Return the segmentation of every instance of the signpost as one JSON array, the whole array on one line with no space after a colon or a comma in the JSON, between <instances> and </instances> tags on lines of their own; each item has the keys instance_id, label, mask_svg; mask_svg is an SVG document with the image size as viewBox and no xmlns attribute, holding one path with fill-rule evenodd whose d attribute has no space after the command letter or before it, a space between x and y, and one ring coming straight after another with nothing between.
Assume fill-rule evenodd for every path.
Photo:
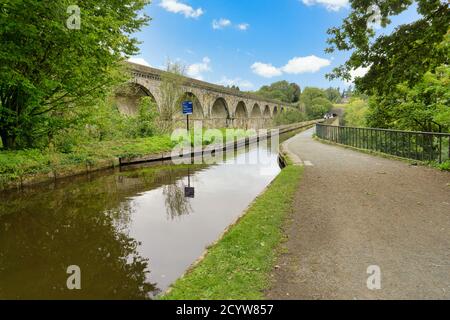
<instances>
[{"instance_id":1,"label":"signpost","mask_svg":"<svg viewBox=\"0 0 450 320\"><path fill-rule=\"evenodd\" d=\"M188 198L195 198L195 188L190 186L190 170L188 167L188 185L189 186L185 187L185 197Z\"/></svg>"},{"instance_id":2,"label":"signpost","mask_svg":"<svg viewBox=\"0 0 450 320\"><path fill-rule=\"evenodd\" d=\"M186 115L187 119L187 130L189 133L189 115L192 115L193 113L193 102L191 101L183 101L182 104L182 110L184 115Z\"/></svg>"}]
</instances>

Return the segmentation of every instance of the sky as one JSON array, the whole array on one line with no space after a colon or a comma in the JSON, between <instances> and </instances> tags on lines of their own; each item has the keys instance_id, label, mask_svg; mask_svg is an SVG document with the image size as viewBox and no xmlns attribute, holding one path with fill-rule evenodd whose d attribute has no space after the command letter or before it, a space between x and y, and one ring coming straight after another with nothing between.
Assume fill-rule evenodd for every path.
<instances>
[{"instance_id":1,"label":"sky","mask_svg":"<svg viewBox=\"0 0 450 320\"><path fill-rule=\"evenodd\" d=\"M155 0L144 10L152 19L150 23L135 35L141 42L140 48L141 52L129 60L164 70L168 61L176 61L186 66L187 75L200 80L223 85L237 85L244 91L256 90L265 85L282 80L298 83L301 87L312 86L326 88L330 86L344 88L351 84L339 80L329 81L324 76L334 68L345 62L351 53L343 52L325 53L328 28L341 25L342 20L350 13L348 0ZM379 30L378 33L390 33L396 25L413 21L419 17L414 6L393 20L393 24L385 30ZM354 74L364 74L363 70L358 70Z\"/></svg>"}]
</instances>

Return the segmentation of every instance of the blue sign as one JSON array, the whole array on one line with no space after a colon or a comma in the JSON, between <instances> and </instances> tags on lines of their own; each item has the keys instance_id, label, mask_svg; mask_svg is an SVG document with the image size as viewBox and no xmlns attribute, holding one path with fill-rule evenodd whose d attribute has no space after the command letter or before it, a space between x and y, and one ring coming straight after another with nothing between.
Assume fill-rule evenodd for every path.
<instances>
[{"instance_id":1,"label":"blue sign","mask_svg":"<svg viewBox=\"0 0 450 320\"><path fill-rule=\"evenodd\" d=\"M182 104L183 114L186 115L192 115L193 113L193 102L189 101L184 101Z\"/></svg>"}]
</instances>

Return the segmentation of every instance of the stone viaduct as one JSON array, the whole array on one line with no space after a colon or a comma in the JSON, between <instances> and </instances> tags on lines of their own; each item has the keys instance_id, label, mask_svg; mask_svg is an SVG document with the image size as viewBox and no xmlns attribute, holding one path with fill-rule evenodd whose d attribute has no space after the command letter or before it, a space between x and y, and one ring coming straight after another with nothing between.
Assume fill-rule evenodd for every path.
<instances>
[{"instance_id":1,"label":"stone viaduct","mask_svg":"<svg viewBox=\"0 0 450 320\"><path fill-rule=\"evenodd\" d=\"M254 94L231 89L221 86L185 77L183 77L181 87L182 95L178 99L180 107L179 118L181 123L183 116L181 110L181 101L188 100L192 101L194 105L194 114L190 116L190 120L195 121L202 121L204 127L220 127L253 128L272 127L273 117L293 106L273 100L264 99ZM163 98L160 87L162 76L165 72L161 70L127 62L133 77L131 81L128 85L132 90L127 90L123 93L118 92L116 95L116 101L120 111L126 114L135 114L137 111L138 100L144 96L150 96L156 103L159 109L161 106Z\"/></svg>"}]
</instances>

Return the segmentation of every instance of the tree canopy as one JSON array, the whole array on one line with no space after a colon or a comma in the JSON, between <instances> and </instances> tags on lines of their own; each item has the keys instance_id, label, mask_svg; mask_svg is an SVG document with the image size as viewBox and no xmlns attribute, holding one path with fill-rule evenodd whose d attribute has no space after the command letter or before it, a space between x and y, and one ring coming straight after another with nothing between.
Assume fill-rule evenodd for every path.
<instances>
[{"instance_id":1,"label":"tree canopy","mask_svg":"<svg viewBox=\"0 0 450 320\"><path fill-rule=\"evenodd\" d=\"M327 98L325 91L319 88L311 87L306 87L302 93L301 96L301 101L306 107L310 106L315 98Z\"/></svg>"},{"instance_id":2,"label":"tree canopy","mask_svg":"<svg viewBox=\"0 0 450 320\"><path fill-rule=\"evenodd\" d=\"M66 111L104 95L109 87L115 83L118 78L119 63L125 57L138 53L137 40L130 35L136 32L150 19L139 12L150 0L124 0L120 1L98 0L85 0L80 3L80 29L69 28L68 21L73 13L69 8L74 2L69 0L36 1L32 0L3 0L0 4L0 37L2 45L0 47L0 134L4 148L14 148L19 144L23 146L31 146L40 137L48 135L59 128L66 126L64 115Z\"/></svg>"},{"instance_id":3,"label":"tree canopy","mask_svg":"<svg viewBox=\"0 0 450 320\"><path fill-rule=\"evenodd\" d=\"M376 5L380 10L380 23L383 28L389 24L392 16L398 15L409 8L415 2L411 0L387 0L382 2L374 0L351 0L352 11L339 27L328 29L330 35L328 53L335 50L352 51L350 58L345 64L336 68L327 76L331 79L340 78L351 80L351 72L359 68L368 68L365 76L355 79L356 90L371 96L370 110L367 114L369 126L390 127L408 129L417 129L429 131L441 130L445 127L449 130L446 118L448 114L448 78L446 71L450 62L449 40L450 10L448 1L432 0L421 0L415 1L420 18L412 23L400 25L390 34L377 35L369 23L372 13L370 8Z\"/></svg>"},{"instance_id":4,"label":"tree canopy","mask_svg":"<svg viewBox=\"0 0 450 320\"><path fill-rule=\"evenodd\" d=\"M264 86L256 93L265 98L277 100L288 103L294 103L298 102L300 98L301 90L300 86L294 83L290 83L286 81L281 81L273 83L269 86Z\"/></svg>"}]
</instances>

